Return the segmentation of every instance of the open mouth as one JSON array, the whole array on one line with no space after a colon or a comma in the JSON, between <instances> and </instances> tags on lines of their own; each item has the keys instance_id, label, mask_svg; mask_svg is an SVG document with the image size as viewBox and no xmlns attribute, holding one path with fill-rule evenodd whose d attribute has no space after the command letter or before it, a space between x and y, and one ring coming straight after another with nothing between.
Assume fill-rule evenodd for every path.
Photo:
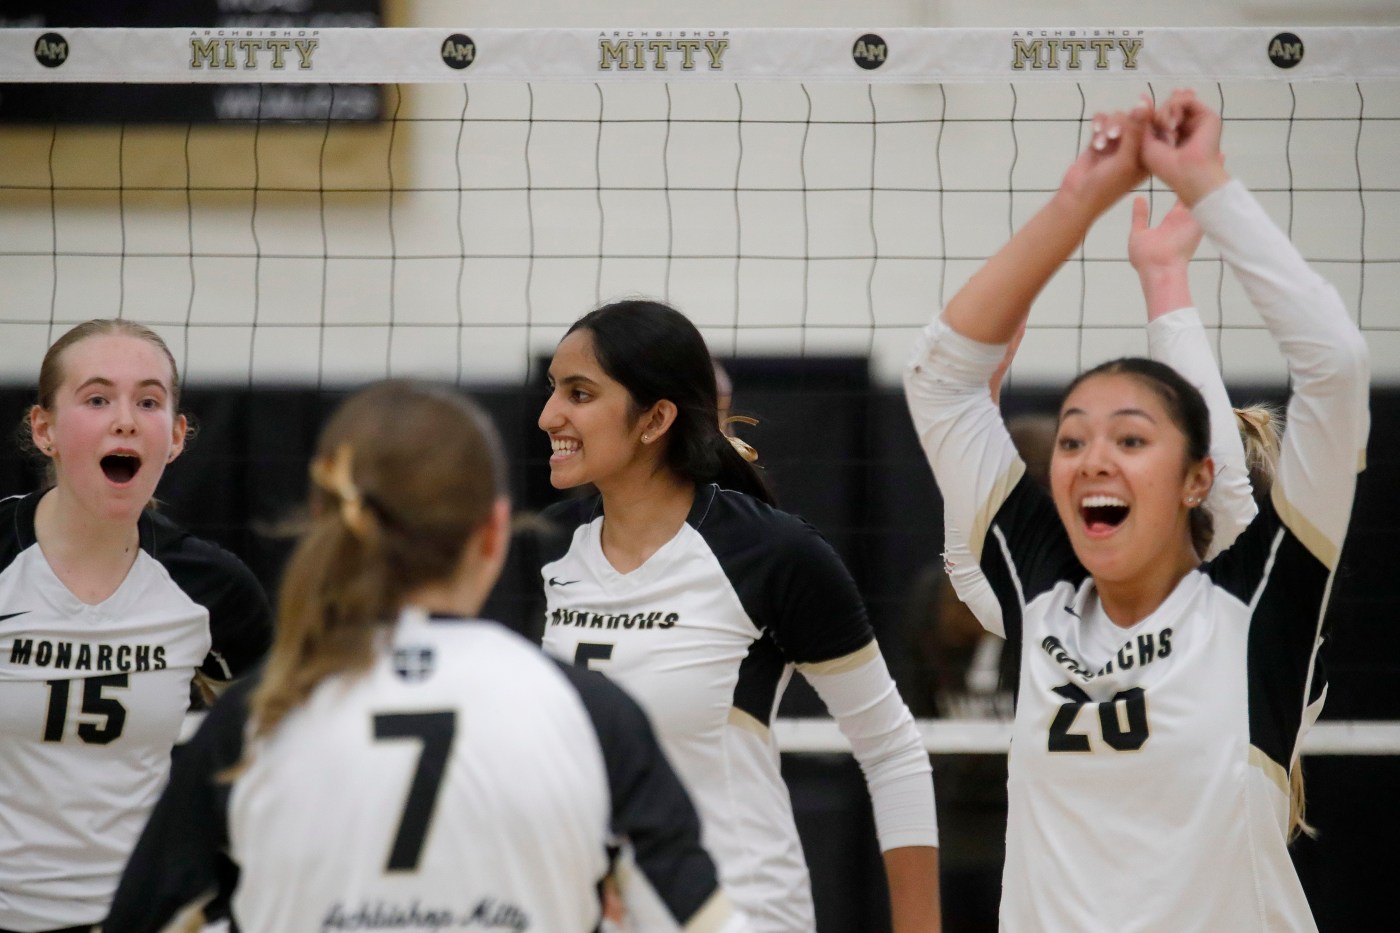
<instances>
[{"instance_id":1,"label":"open mouth","mask_svg":"<svg viewBox=\"0 0 1400 933\"><path fill-rule=\"evenodd\" d=\"M1081 504L1081 516L1088 531L1092 534L1101 534L1108 533L1122 524L1128 516L1130 509L1126 502L1116 497L1104 495L1092 495L1085 498Z\"/></svg>"},{"instance_id":2,"label":"open mouth","mask_svg":"<svg viewBox=\"0 0 1400 933\"><path fill-rule=\"evenodd\" d=\"M112 454L101 458L100 465L107 478L114 483L123 484L130 482L138 471L141 464L139 457L129 454Z\"/></svg>"}]
</instances>

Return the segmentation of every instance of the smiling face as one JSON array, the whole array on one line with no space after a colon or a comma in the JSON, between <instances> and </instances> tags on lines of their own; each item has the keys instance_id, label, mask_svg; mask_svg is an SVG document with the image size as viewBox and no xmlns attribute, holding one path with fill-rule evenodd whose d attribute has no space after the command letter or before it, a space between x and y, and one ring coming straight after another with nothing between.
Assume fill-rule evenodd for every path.
<instances>
[{"instance_id":1,"label":"smiling face","mask_svg":"<svg viewBox=\"0 0 1400 933\"><path fill-rule=\"evenodd\" d=\"M1197 461L1187 457L1187 437L1172 418L1161 396L1137 377L1118 373L1090 376L1077 385L1063 403L1051 468L1051 486L1056 507L1079 560L1098 581L1119 583L1154 578L1160 574L1183 574L1196 565L1189 524L1189 510L1204 499L1210 487L1212 468L1209 458Z\"/></svg>"},{"instance_id":2,"label":"smiling face","mask_svg":"<svg viewBox=\"0 0 1400 933\"><path fill-rule=\"evenodd\" d=\"M650 471L653 462L645 452L642 436L646 431L646 422L627 389L605 373L595 354L593 334L582 327L561 339L549 369L550 395L539 416L538 426L550 436L552 452L549 462L553 487L566 490L590 482L602 489L643 469Z\"/></svg>"},{"instance_id":3,"label":"smiling face","mask_svg":"<svg viewBox=\"0 0 1400 933\"><path fill-rule=\"evenodd\" d=\"M48 408L36 405L30 413L33 442L53 460L58 487L99 519L134 519L150 500L167 463L182 451L187 422L174 411L172 366L162 350L148 341L125 333L99 333L64 347L59 358L61 377Z\"/></svg>"}]
</instances>

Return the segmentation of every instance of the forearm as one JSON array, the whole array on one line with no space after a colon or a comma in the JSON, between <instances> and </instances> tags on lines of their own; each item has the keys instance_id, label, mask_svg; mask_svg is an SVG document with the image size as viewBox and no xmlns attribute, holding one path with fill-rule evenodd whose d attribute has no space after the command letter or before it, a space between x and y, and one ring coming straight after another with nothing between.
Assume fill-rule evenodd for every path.
<instances>
[{"instance_id":1,"label":"forearm","mask_svg":"<svg viewBox=\"0 0 1400 933\"><path fill-rule=\"evenodd\" d=\"M1074 195L1061 191L1036 213L959 291L943 310L943 319L958 333L983 343L1008 344L1027 317L1034 300L1055 273L1077 248L1100 211Z\"/></svg>"},{"instance_id":2,"label":"forearm","mask_svg":"<svg viewBox=\"0 0 1400 933\"><path fill-rule=\"evenodd\" d=\"M931 765L913 717L900 696L876 643L872 643L842 658L797 666L836 720L862 770L870 796L878 839L883 851L912 846L937 846L938 836Z\"/></svg>"},{"instance_id":3,"label":"forearm","mask_svg":"<svg viewBox=\"0 0 1400 933\"><path fill-rule=\"evenodd\" d=\"M892 927L893 933L927 933L941 930L939 875L939 850L935 847L909 846L892 849L883 853L885 868L890 894Z\"/></svg>"},{"instance_id":4,"label":"forearm","mask_svg":"<svg viewBox=\"0 0 1400 933\"><path fill-rule=\"evenodd\" d=\"M1159 266L1149 266L1137 270L1146 303L1148 321L1153 321L1173 311L1195 305L1190 292L1188 268L1185 262Z\"/></svg>"},{"instance_id":5,"label":"forearm","mask_svg":"<svg viewBox=\"0 0 1400 933\"><path fill-rule=\"evenodd\" d=\"M1211 437L1210 453L1215 469L1214 481L1206 503L1214 520L1214 538L1203 559L1210 559L1229 547L1257 513L1249 478L1244 448L1229 397L1198 312L1191 307L1179 307L1150 321L1147 329L1149 356L1172 367L1201 392L1209 413Z\"/></svg>"},{"instance_id":6,"label":"forearm","mask_svg":"<svg viewBox=\"0 0 1400 933\"><path fill-rule=\"evenodd\" d=\"M1196 216L1242 284L1283 353L1293 383L1273 499L1286 523L1298 528L1314 553L1329 567L1334 567L1350 519L1356 474L1361 467L1369 428L1369 359L1367 346L1335 288L1308 266L1297 250L1244 187L1232 184L1212 192L1197 205Z\"/></svg>"}]
</instances>

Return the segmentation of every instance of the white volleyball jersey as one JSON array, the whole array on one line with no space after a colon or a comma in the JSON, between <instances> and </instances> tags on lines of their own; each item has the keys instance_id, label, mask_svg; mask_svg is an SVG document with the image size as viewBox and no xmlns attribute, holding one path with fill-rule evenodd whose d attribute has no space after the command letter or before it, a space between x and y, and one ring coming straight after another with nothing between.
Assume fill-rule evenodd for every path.
<instances>
[{"instance_id":1,"label":"white volleyball jersey","mask_svg":"<svg viewBox=\"0 0 1400 933\"><path fill-rule=\"evenodd\" d=\"M606 678L559 664L494 622L433 618L408 610L364 674L331 676L251 750L251 763L229 783L218 776L242 758L252 683L240 684L222 698L181 757L123 878L107 926L129 933L154 931L217 885L224 851L238 870L231 903L232 920L243 933L294 933L342 930L498 929L536 933L584 933L600 921L599 882L609 870L608 844L615 839L632 846L635 869L625 877L622 892L639 931L745 929L718 888L713 864L700 845L698 816L657 745L643 712Z\"/></svg>"},{"instance_id":2,"label":"white volleyball jersey","mask_svg":"<svg viewBox=\"0 0 1400 933\"><path fill-rule=\"evenodd\" d=\"M256 579L238 559L148 511L139 519L140 551L125 579L111 596L95 606L81 603L54 574L36 541L34 519L41 493L0 501L0 784L0 930L45 930L98 922L103 918L122 868L163 785L197 669L216 680L231 680L262 656L271 638L270 609Z\"/></svg>"},{"instance_id":3,"label":"white volleyball jersey","mask_svg":"<svg viewBox=\"0 0 1400 933\"><path fill-rule=\"evenodd\" d=\"M702 820L706 845L716 858L726 890L760 930L813 930L814 924L809 878L771 726L794 665L802 670L846 729L853 711L880 707L883 718L877 725L861 724L853 741L874 794L882 847L937 844L928 760L879 654L856 587L835 552L811 526L746 495L709 485L697 488L691 512L677 535L632 573L618 574L601 551L601 499L573 500L548 509L545 516L571 531L567 551L541 569L547 600L544 647L563 660L603 671L637 698L653 720L664 749L696 801ZM859 741L878 733L885 742L883 761L875 761ZM895 795L904 810L892 817L882 805L881 793Z\"/></svg>"},{"instance_id":4,"label":"white volleyball jersey","mask_svg":"<svg viewBox=\"0 0 1400 933\"><path fill-rule=\"evenodd\" d=\"M1366 350L1332 287L1315 275L1244 189L1235 182L1198 203L1194 213L1240 278L1288 359L1294 388L1274 495L1225 552L1187 575L1154 613L1127 629L1104 616L1092 580L1079 565L1049 496L1028 479L985 388L1003 350L970 341L936 320L924 333L905 376L911 412L943 494L949 571L960 595L990 630L1005 636L1023 657L1008 774L1009 810L1001 921L1004 930L1149 931L1302 931L1316 928L1287 851L1288 787L1302 736L1319 711L1325 688L1316 660L1327 597L1347 523L1368 426Z\"/></svg>"}]
</instances>

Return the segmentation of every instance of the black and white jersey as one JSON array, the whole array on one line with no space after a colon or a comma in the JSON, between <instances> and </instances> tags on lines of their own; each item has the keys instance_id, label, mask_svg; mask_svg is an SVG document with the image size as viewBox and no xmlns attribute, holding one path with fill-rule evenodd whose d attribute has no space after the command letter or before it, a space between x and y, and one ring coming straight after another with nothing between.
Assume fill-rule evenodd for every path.
<instances>
[{"instance_id":1,"label":"black and white jersey","mask_svg":"<svg viewBox=\"0 0 1400 933\"><path fill-rule=\"evenodd\" d=\"M943 494L950 577L983 624L1021 650L1022 662L1009 767L1009 812L1001 919L1003 930L1171 930L1291 931L1316 929L1287 851L1288 785L1303 735L1320 708L1322 691L1315 666L1325 604L1347 525L1368 427L1366 350L1334 289L1311 270L1243 187L1234 182L1199 202L1194 213L1250 295L1287 359L1294 386L1277 483L1257 515L1222 554L1188 574L1155 612L1128 629L1107 619L1048 496L1027 478L985 387L1004 350L962 338L938 319L926 329L905 377L913 418Z\"/></svg>"},{"instance_id":2,"label":"black and white jersey","mask_svg":"<svg viewBox=\"0 0 1400 933\"><path fill-rule=\"evenodd\" d=\"M418 931L477 928L559 933L595 930L600 918L599 882L609 870L608 845L614 840L630 843L636 869L625 876L621 893L639 930L743 931L747 928L719 889L713 864L700 845L698 817L638 706L604 677L557 663L520 637L493 622L432 618L408 609L381 641L369 671L331 676L250 750L249 762L231 780L219 777L243 758L251 683L241 683L220 700L182 755L121 882L107 927L127 933L154 931L217 887L224 852L238 870L231 903L232 920L243 933L383 929Z\"/></svg>"},{"instance_id":3,"label":"black and white jersey","mask_svg":"<svg viewBox=\"0 0 1400 933\"><path fill-rule=\"evenodd\" d=\"M701 811L706 847L714 854L726 889L759 930L813 930L810 883L771 727L794 666L813 684L852 742L871 789L882 848L938 844L929 763L908 710L899 698L873 637L857 589L835 552L811 526L748 496L708 485L697 488L691 512L678 534L632 573L618 573L603 554L601 499L572 500L550 508L545 516L572 530L566 552L542 567L547 604L544 646L561 659L602 671L625 687L649 713L665 749Z\"/></svg>"},{"instance_id":4,"label":"black and white jersey","mask_svg":"<svg viewBox=\"0 0 1400 933\"><path fill-rule=\"evenodd\" d=\"M84 604L66 588L47 563L35 536L35 513L42 493L0 501L0 802L0 929L44 930L98 922L104 916L122 868L166 779L196 670L219 682L234 679L263 656L271 637L270 608L254 576L237 558L148 510L139 520L140 552L118 590L98 605Z\"/></svg>"}]
</instances>

